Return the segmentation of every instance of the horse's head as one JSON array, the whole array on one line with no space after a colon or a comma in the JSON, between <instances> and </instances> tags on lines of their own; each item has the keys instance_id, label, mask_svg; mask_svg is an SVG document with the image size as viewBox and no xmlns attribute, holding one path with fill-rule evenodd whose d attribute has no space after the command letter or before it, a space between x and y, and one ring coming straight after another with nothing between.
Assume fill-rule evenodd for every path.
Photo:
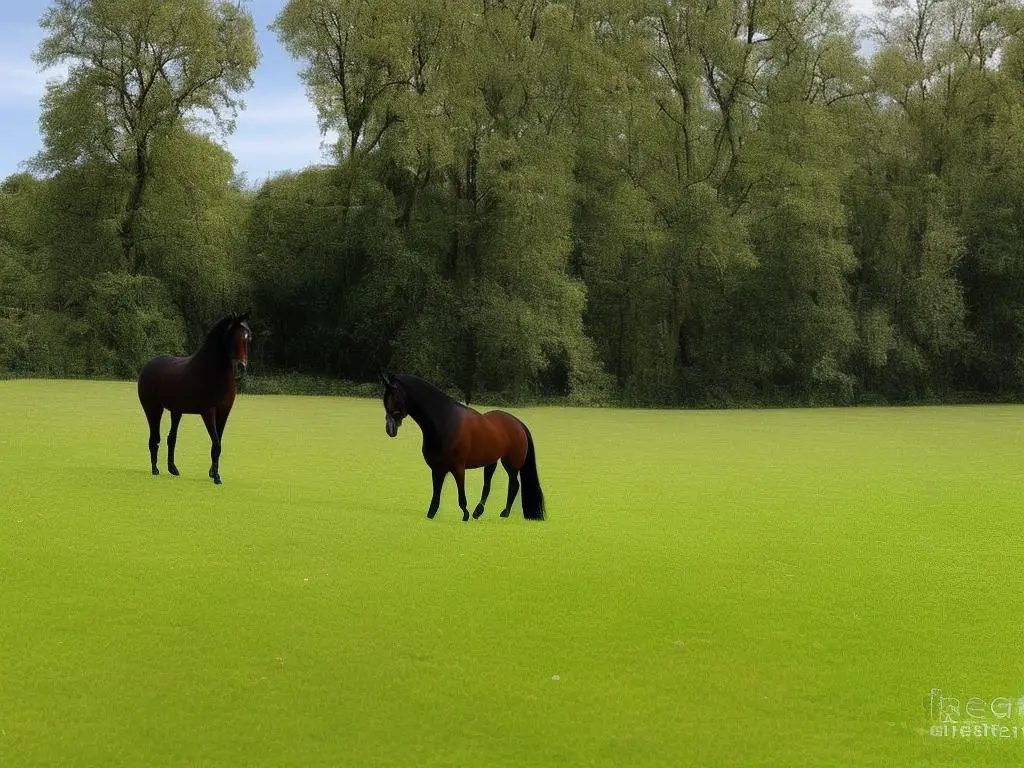
<instances>
[{"instance_id":1,"label":"horse's head","mask_svg":"<svg viewBox=\"0 0 1024 768\"><path fill-rule=\"evenodd\" d=\"M385 387L383 398L383 402L386 414L386 432L391 438L396 436L402 421L408 413L407 400L407 395L402 386L396 379L393 374L386 374L382 373L381 377Z\"/></svg>"},{"instance_id":2,"label":"horse's head","mask_svg":"<svg viewBox=\"0 0 1024 768\"><path fill-rule=\"evenodd\" d=\"M231 320L228 324L226 331L226 339L232 362L237 362L243 371L247 370L248 358L248 347L252 337L252 332L249 322L248 312L238 316L232 315Z\"/></svg>"}]
</instances>

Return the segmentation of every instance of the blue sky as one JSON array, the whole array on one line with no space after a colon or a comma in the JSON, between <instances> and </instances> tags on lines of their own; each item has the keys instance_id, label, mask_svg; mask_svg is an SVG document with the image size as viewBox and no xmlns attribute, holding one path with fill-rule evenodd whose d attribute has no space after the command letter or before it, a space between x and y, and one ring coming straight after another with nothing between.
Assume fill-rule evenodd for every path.
<instances>
[{"instance_id":1,"label":"blue sky","mask_svg":"<svg viewBox=\"0 0 1024 768\"><path fill-rule=\"evenodd\" d=\"M256 183L279 171L300 169L327 159L315 114L298 77L298 67L267 28L282 8L286 0L250 0L247 5L254 18L262 59L253 76L255 86L243 96L247 107L238 115L236 130L225 142L237 161L237 170L246 173L250 181ZM38 130L39 105L47 76L38 72L30 57L42 36L37 23L50 3L45 0L0 0L0 126L0 180L21 170L20 164L42 148Z\"/></svg>"},{"instance_id":2,"label":"blue sky","mask_svg":"<svg viewBox=\"0 0 1024 768\"><path fill-rule=\"evenodd\" d=\"M298 78L298 67L267 28L284 5L285 0L250 0L247 4L254 18L262 59L254 75L254 87L245 95L246 109L238 115L236 130L225 142L237 161L237 170L246 174L250 182L257 183L280 171L297 170L328 159L313 109ZM38 22L48 5L47 0L0 0L0 160L0 180L23 169L20 164L36 153L41 146L38 130L39 104L48 75L37 71L30 57L42 36ZM851 0L852 9L863 13L870 10L871 0Z\"/></svg>"}]
</instances>

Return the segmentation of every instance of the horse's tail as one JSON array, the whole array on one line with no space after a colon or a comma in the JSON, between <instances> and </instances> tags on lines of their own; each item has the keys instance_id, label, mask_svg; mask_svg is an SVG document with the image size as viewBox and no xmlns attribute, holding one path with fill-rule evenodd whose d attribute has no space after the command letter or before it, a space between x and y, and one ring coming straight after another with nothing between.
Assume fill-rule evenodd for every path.
<instances>
[{"instance_id":1,"label":"horse's tail","mask_svg":"<svg viewBox=\"0 0 1024 768\"><path fill-rule=\"evenodd\" d=\"M534 444L531 432L525 425L520 422L527 438L527 452L525 461L520 471L522 495L522 504L525 518L531 520L545 520L545 506L544 495L539 480L536 463L536 456Z\"/></svg>"}]
</instances>

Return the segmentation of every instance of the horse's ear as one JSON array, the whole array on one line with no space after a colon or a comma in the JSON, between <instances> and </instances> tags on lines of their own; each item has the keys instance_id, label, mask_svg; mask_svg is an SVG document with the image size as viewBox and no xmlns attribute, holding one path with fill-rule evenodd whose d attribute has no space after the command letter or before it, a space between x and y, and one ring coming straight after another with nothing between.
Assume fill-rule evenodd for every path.
<instances>
[{"instance_id":1,"label":"horse's ear","mask_svg":"<svg viewBox=\"0 0 1024 768\"><path fill-rule=\"evenodd\" d=\"M385 373L382 368L380 372L380 377L385 387L390 387L392 383L393 376L391 374Z\"/></svg>"}]
</instances>

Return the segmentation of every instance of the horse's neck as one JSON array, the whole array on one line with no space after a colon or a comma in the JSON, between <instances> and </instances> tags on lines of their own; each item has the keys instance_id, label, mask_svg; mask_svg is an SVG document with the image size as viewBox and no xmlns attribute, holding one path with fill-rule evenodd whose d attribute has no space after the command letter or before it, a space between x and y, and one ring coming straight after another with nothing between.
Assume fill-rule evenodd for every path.
<instances>
[{"instance_id":1,"label":"horse's neck","mask_svg":"<svg viewBox=\"0 0 1024 768\"><path fill-rule=\"evenodd\" d=\"M420 428L423 435L425 445L437 443L441 443L441 436L439 431L433 420L427 414L421 407L415 407L408 410L409 415L417 424Z\"/></svg>"},{"instance_id":2,"label":"horse's neck","mask_svg":"<svg viewBox=\"0 0 1024 768\"><path fill-rule=\"evenodd\" d=\"M453 410L459 406L454 400L447 404L440 396L441 392L432 393L428 403L422 402L422 398L415 398L410 401L408 408L409 415L420 427L426 443L437 443L439 447L445 445L450 439L455 428Z\"/></svg>"},{"instance_id":3,"label":"horse's neck","mask_svg":"<svg viewBox=\"0 0 1024 768\"><path fill-rule=\"evenodd\" d=\"M193 366L200 367L212 375L218 375L226 377L231 377L233 370L232 362L230 358L224 351L211 344L205 344L190 358Z\"/></svg>"}]
</instances>

